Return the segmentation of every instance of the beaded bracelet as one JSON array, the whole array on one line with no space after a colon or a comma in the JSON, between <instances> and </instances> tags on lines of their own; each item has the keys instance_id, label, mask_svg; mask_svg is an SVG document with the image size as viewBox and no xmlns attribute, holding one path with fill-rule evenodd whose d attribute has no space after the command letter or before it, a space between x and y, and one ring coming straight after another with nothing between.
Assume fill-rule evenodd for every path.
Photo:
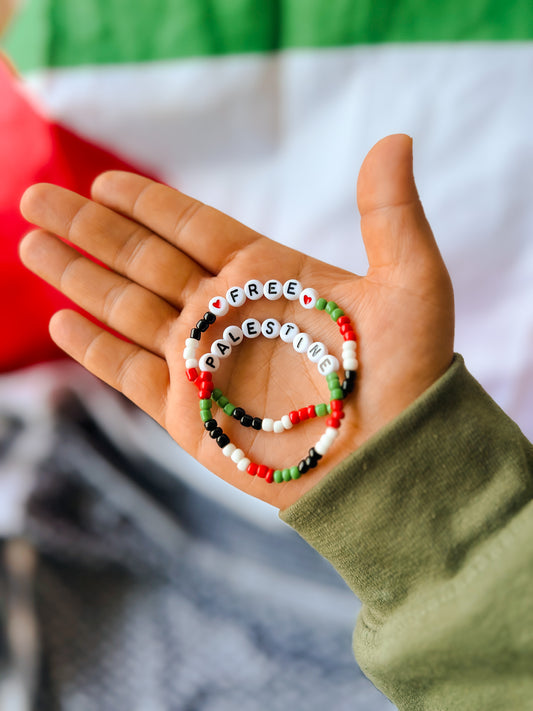
<instances>
[{"instance_id":1,"label":"beaded bracelet","mask_svg":"<svg viewBox=\"0 0 533 711\"><path fill-rule=\"evenodd\" d=\"M268 482L280 482L298 478L310 468L314 468L336 438L341 421L344 417L342 399L354 389L357 368L356 347L356 336L349 319L335 302L320 298L317 291L311 288L304 289L296 279L290 279L283 284L273 279L263 284L257 280L250 280L243 287L235 286L227 290L226 297L214 296L209 303L209 309L191 330L183 352L187 379L197 385L200 402L200 415L206 429L222 450L223 454L236 463L238 469L264 478ZM311 361L316 363L320 373L326 376L330 392L331 402L329 408L325 403L293 411L276 421L269 418L255 418L231 404L213 384L211 374L219 368L220 360L229 356L234 346L242 342L244 337L255 338L261 334L268 338L280 337L286 342L292 342L296 352L306 353ZM202 336L219 316L226 315L230 306L241 307L247 299L254 301L264 296L271 301L283 296L289 300L298 300L305 309L325 310L337 324L343 338L343 364L345 376L342 386L336 372L339 366L338 360L328 353L326 346L304 333L293 323L280 324L276 319L270 318L261 323L253 318L246 319L240 327L232 325L225 329L223 337L212 342L211 349L198 360L195 355ZM226 413L237 419L245 426L266 431L282 432L299 422L318 415L329 415L325 432L298 465L281 470L254 463L232 443L212 416L211 409L214 398Z\"/></svg>"}]
</instances>

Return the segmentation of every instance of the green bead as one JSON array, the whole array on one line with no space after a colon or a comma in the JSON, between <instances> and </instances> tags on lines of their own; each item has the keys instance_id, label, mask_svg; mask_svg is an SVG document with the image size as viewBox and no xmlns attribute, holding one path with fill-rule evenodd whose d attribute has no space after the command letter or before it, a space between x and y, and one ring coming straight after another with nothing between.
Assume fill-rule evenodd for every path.
<instances>
[{"instance_id":1,"label":"green bead","mask_svg":"<svg viewBox=\"0 0 533 711\"><path fill-rule=\"evenodd\" d=\"M333 301L328 301L325 307L326 314L327 313L331 315L332 311L333 311L338 308L338 305Z\"/></svg>"},{"instance_id":2,"label":"green bead","mask_svg":"<svg viewBox=\"0 0 533 711\"><path fill-rule=\"evenodd\" d=\"M330 392L332 401L333 400L342 400L344 397L344 393L342 389L340 388L335 388L337 389L332 389Z\"/></svg>"},{"instance_id":3,"label":"green bead","mask_svg":"<svg viewBox=\"0 0 533 711\"><path fill-rule=\"evenodd\" d=\"M211 396L213 400L218 401L221 396L222 396L222 392L220 389L216 388L217 389L214 389Z\"/></svg>"},{"instance_id":4,"label":"green bead","mask_svg":"<svg viewBox=\"0 0 533 711\"><path fill-rule=\"evenodd\" d=\"M236 408L237 407L228 402L224 407L223 409L226 414L231 416Z\"/></svg>"},{"instance_id":5,"label":"green bead","mask_svg":"<svg viewBox=\"0 0 533 711\"><path fill-rule=\"evenodd\" d=\"M273 478L274 482L279 483L281 483L283 480L283 474L281 470L275 470L273 474Z\"/></svg>"},{"instance_id":6,"label":"green bead","mask_svg":"<svg viewBox=\"0 0 533 711\"><path fill-rule=\"evenodd\" d=\"M327 405L326 403L322 403L315 406L315 410L316 414L318 417L322 417L326 415L327 413Z\"/></svg>"},{"instance_id":7,"label":"green bead","mask_svg":"<svg viewBox=\"0 0 533 711\"><path fill-rule=\"evenodd\" d=\"M202 421L205 422L211 419L212 419L212 415L211 410L201 410L200 414L201 416Z\"/></svg>"},{"instance_id":8,"label":"green bead","mask_svg":"<svg viewBox=\"0 0 533 711\"><path fill-rule=\"evenodd\" d=\"M285 469L283 470L282 471L282 477L284 481L290 481L291 479L290 469Z\"/></svg>"},{"instance_id":9,"label":"green bead","mask_svg":"<svg viewBox=\"0 0 533 711\"><path fill-rule=\"evenodd\" d=\"M331 373L326 376L326 380L328 384L332 383L340 383L339 378L338 373L334 372L332 373Z\"/></svg>"},{"instance_id":10,"label":"green bead","mask_svg":"<svg viewBox=\"0 0 533 711\"><path fill-rule=\"evenodd\" d=\"M223 396L221 396L220 398L219 396L218 403L219 407L223 408L229 403L229 399L227 397Z\"/></svg>"},{"instance_id":11,"label":"green bead","mask_svg":"<svg viewBox=\"0 0 533 711\"><path fill-rule=\"evenodd\" d=\"M212 405L212 400L210 399L200 399L199 403L201 411L202 410L211 409Z\"/></svg>"},{"instance_id":12,"label":"green bead","mask_svg":"<svg viewBox=\"0 0 533 711\"><path fill-rule=\"evenodd\" d=\"M299 472L298 466L294 466L290 468L290 475L291 479L298 479L301 475L300 470Z\"/></svg>"},{"instance_id":13,"label":"green bead","mask_svg":"<svg viewBox=\"0 0 533 711\"><path fill-rule=\"evenodd\" d=\"M328 415L331 414L331 407L329 403L326 407L327 407L327 413Z\"/></svg>"},{"instance_id":14,"label":"green bead","mask_svg":"<svg viewBox=\"0 0 533 711\"><path fill-rule=\"evenodd\" d=\"M332 320L336 322L340 317L344 315L344 311L340 308L336 308L336 309L332 311L330 315L331 315Z\"/></svg>"},{"instance_id":15,"label":"green bead","mask_svg":"<svg viewBox=\"0 0 533 711\"><path fill-rule=\"evenodd\" d=\"M316 303L315 306L316 309L320 310L324 310L326 306L327 302L325 298L319 298Z\"/></svg>"}]
</instances>

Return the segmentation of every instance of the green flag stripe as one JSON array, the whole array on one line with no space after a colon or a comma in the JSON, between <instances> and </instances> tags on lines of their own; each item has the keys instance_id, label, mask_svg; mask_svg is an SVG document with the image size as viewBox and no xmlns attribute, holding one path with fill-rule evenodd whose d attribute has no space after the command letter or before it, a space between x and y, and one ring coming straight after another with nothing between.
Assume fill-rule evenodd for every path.
<instances>
[{"instance_id":1,"label":"green flag stripe","mask_svg":"<svg viewBox=\"0 0 533 711\"><path fill-rule=\"evenodd\" d=\"M529 0L443 0L432 2L410 0L134 0L28 0L3 42L4 47L23 71L39 67L132 62L255 52L268 52L280 49L332 47L379 43L530 40L533 36L533 1Z\"/></svg>"}]
</instances>

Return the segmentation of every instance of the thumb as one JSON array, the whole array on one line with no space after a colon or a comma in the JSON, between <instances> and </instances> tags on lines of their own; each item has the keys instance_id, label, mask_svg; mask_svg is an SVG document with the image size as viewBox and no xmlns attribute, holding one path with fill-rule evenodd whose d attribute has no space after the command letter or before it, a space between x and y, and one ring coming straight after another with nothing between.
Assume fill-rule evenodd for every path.
<instances>
[{"instance_id":1,"label":"thumb","mask_svg":"<svg viewBox=\"0 0 533 711\"><path fill-rule=\"evenodd\" d=\"M361 229L371 272L381 268L401 267L401 274L406 277L411 270L410 265L420 269L420 259L441 259L438 249L418 196L412 169L412 140L408 135L399 134L389 136L381 140L370 150L361 167L357 185L357 198L361 219Z\"/></svg>"}]
</instances>

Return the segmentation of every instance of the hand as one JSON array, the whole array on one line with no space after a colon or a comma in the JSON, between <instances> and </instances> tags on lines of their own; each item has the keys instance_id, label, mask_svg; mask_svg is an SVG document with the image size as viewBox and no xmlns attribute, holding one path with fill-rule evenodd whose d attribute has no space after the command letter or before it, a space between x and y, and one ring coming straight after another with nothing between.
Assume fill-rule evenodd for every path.
<instances>
[{"instance_id":1,"label":"hand","mask_svg":"<svg viewBox=\"0 0 533 711\"><path fill-rule=\"evenodd\" d=\"M271 241L221 213L170 188L130 173L112 172L99 176L93 185L92 201L54 185L38 184L27 190L20 205L25 218L42 228L29 233L20 244L21 258L27 267L59 289L105 325L106 329L72 311L61 311L52 318L49 331L57 344L94 374L120 391L165 427L173 438L202 464L237 487L282 509L292 504L343 459L409 405L449 367L453 353L453 296L450 280L419 201L412 173L411 139L400 134L383 139L367 154L358 179L358 195L362 232L370 266L365 278L340 270ZM207 309L210 298L250 279L295 278L341 306L359 332L359 371L357 388L345 402L345 416L337 440L317 467L296 480L277 485L238 470L205 431L200 420L197 390L185 377L182 351L190 330ZM327 400L327 387L313 364L279 339L272 341L262 338L239 345L213 376L217 386L235 403L254 416L279 418L291 410ZM298 464L326 427L323 417L307 421L280 435L247 429L215 409L214 414L232 440L254 460L280 469ZM332 353L340 354L342 340L334 323L325 312L303 310L297 302L259 300L230 313L208 330L208 341L230 323L240 324L247 315L295 322L317 339L324 341ZM109 270L82 255L76 248L108 266ZM123 335L128 341L113 335L107 328Z\"/></svg>"}]
</instances>

